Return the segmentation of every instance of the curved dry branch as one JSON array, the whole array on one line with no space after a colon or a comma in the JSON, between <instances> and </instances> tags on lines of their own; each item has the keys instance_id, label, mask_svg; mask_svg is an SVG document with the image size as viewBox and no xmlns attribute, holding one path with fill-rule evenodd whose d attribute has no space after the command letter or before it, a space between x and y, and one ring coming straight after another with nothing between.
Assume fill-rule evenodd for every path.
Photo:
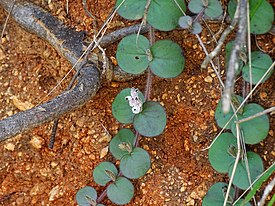
<instances>
[{"instance_id":1,"label":"curved dry branch","mask_svg":"<svg viewBox=\"0 0 275 206\"><path fill-rule=\"evenodd\" d=\"M64 26L64 24L49 13L43 9L34 4L28 2L22 1L17 1L14 6L12 10L11 9L13 5L13 1L7 0L0 0L0 4L6 11L10 11L13 18L18 24L26 30L42 38L48 42L63 56L67 59L73 64L75 64L77 60L81 55L83 51L83 40L85 36L85 32L77 32L71 28Z\"/></svg>"},{"instance_id":2,"label":"curved dry branch","mask_svg":"<svg viewBox=\"0 0 275 206\"><path fill-rule=\"evenodd\" d=\"M76 108L81 106L85 103L92 97L96 94L100 86L100 80L99 73L97 67L93 64L87 64L81 69L79 73L78 82L75 87L71 90L63 93L59 95L55 98L45 103L33 108L16 114L4 119L0 121L0 142L7 139L26 130L33 128L42 124L46 122L51 121L68 112Z\"/></svg>"},{"instance_id":3,"label":"curved dry branch","mask_svg":"<svg viewBox=\"0 0 275 206\"><path fill-rule=\"evenodd\" d=\"M93 54L92 59L88 58L88 61L91 61L95 63L83 63L83 61L75 67L79 72L77 79L77 83L72 90L64 92L53 99L43 104L28 110L18 113L0 121L0 141L5 140L17 134L58 118L58 117L81 106L94 96L99 89L102 79L103 79L101 70L96 66L101 64L99 55ZM75 65L84 52L85 44L84 45L85 32L78 32L73 29L66 26L56 18L43 9L29 2L18 2L13 6L13 2L9 0L0 0L0 4L5 10L10 11L12 7L13 7L11 15L18 24L28 31L35 34L48 42L63 56L73 65ZM107 45L114 42L123 37L137 31L139 27L136 25L131 27L122 29L121 31L116 31L106 36L103 40L102 45ZM129 75L124 72L118 67L113 68L111 64L105 72L109 76L109 80L127 81L134 78L134 75ZM149 28L143 27L141 32L146 32Z\"/></svg>"}]
</instances>

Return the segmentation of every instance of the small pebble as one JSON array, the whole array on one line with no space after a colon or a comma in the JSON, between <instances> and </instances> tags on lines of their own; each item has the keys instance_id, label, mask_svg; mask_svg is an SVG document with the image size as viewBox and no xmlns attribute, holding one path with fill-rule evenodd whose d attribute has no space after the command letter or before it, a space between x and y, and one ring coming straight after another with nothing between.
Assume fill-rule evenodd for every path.
<instances>
[{"instance_id":1,"label":"small pebble","mask_svg":"<svg viewBox=\"0 0 275 206\"><path fill-rule=\"evenodd\" d=\"M60 190L58 185L54 187L49 193L49 201L52 201L56 199L56 195L59 193L59 189Z\"/></svg>"},{"instance_id":2,"label":"small pebble","mask_svg":"<svg viewBox=\"0 0 275 206\"><path fill-rule=\"evenodd\" d=\"M34 107L34 105L29 102L26 101L24 102L20 100L15 96L12 96L11 98L14 106L21 111L26 111L24 110L30 109Z\"/></svg>"},{"instance_id":3,"label":"small pebble","mask_svg":"<svg viewBox=\"0 0 275 206\"><path fill-rule=\"evenodd\" d=\"M110 142L111 138L111 135L107 133L104 133L102 137L98 140L100 143L104 142L108 142L106 143Z\"/></svg>"},{"instance_id":4,"label":"small pebble","mask_svg":"<svg viewBox=\"0 0 275 206\"><path fill-rule=\"evenodd\" d=\"M44 141L41 137L37 136L33 136L29 143L32 144L30 145L36 149L40 149L41 148Z\"/></svg>"},{"instance_id":5,"label":"small pebble","mask_svg":"<svg viewBox=\"0 0 275 206\"><path fill-rule=\"evenodd\" d=\"M266 92L260 92L260 99L264 101L265 100L267 100L268 96Z\"/></svg>"},{"instance_id":6,"label":"small pebble","mask_svg":"<svg viewBox=\"0 0 275 206\"><path fill-rule=\"evenodd\" d=\"M183 185L180 189L180 192L182 192L186 191L186 187L184 186Z\"/></svg>"},{"instance_id":7,"label":"small pebble","mask_svg":"<svg viewBox=\"0 0 275 206\"><path fill-rule=\"evenodd\" d=\"M0 49L0 60L2 60L6 58L6 56L3 51L4 50Z\"/></svg>"},{"instance_id":8,"label":"small pebble","mask_svg":"<svg viewBox=\"0 0 275 206\"><path fill-rule=\"evenodd\" d=\"M103 148L100 153L100 159L104 158L106 155L107 155L109 146L107 146Z\"/></svg>"},{"instance_id":9,"label":"small pebble","mask_svg":"<svg viewBox=\"0 0 275 206\"><path fill-rule=\"evenodd\" d=\"M211 76L206 76L208 77L204 78L204 81L208 83L212 83L213 79Z\"/></svg>"},{"instance_id":10,"label":"small pebble","mask_svg":"<svg viewBox=\"0 0 275 206\"><path fill-rule=\"evenodd\" d=\"M12 143L6 143L8 144L4 145L4 148L9 151L14 151L15 147L16 146Z\"/></svg>"}]
</instances>

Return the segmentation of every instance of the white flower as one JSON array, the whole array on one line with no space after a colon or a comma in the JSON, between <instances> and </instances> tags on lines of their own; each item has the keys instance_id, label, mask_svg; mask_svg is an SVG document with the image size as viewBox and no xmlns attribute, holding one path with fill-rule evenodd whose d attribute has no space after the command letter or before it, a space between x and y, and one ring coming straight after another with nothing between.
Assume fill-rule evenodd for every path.
<instances>
[{"instance_id":1,"label":"white flower","mask_svg":"<svg viewBox=\"0 0 275 206\"><path fill-rule=\"evenodd\" d=\"M125 98L129 103L130 107L132 107L132 112L135 114L137 114L141 112L142 110L142 102L138 95L139 90L134 88L131 88L131 93L130 91L131 95L130 93L131 96L126 96Z\"/></svg>"}]
</instances>

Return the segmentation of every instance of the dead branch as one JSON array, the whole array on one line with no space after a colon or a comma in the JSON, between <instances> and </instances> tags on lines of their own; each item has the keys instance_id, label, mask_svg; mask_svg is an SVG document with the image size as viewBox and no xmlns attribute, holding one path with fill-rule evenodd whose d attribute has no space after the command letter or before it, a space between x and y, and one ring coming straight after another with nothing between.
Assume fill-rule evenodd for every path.
<instances>
[{"instance_id":1,"label":"dead branch","mask_svg":"<svg viewBox=\"0 0 275 206\"><path fill-rule=\"evenodd\" d=\"M247 27L247 17L246 13L247 7L247 0L240 0L238 4L239 4L239 13L238 30L236 36L236 37L232 50L228 64L226 79L224 93L223 91L222 104L222 109L224 113L226 113L230 110L231 94L232 94L235 82L235 70L236 72L239 66L239 58L242 46L245 44L246 31Z\"/></svg>"},{"instance_id":2,"label":"dead branch","mask_svg":"<svg viewBox=\"0 0 275 206\"><path fill-rule=\"evenodd\" d=\"M113 66L109 63L105 77L102 77L102 73L99 67L103 64L100 55L96 54L90 54L87 63L82 61L75 68L79 73L75 87L71 90L63 92L55 98L43 104L26 111L20 112L0 121L0 142L22 132L38 126L42 124L56 119L62 115L75 109L83 105L95 95L101 85L101 81L109 80L126 81L130 80L138 75L130 75L124 72L118 67L113 68ZM46 11L38 6L28 2L21 2L17 1L13 6L13 1L7 0L0 0L0 4L6 11L10 11L12 8L11 16L18 24L28 31L40 37L49 43L74 66L83 53L86 47L84 42L85 36L85 32L78 32L73 29L66 26L56 18ZM131 27L116 31L102 39L102 45L106 46L131 33L136 33L139 27L136 25ZM146 27L143 27L143 32L146 32Z\"/></svg>"},{"instance_id":3,"label":"dead branch","mask_svg":"<svg viewBox=\"0 0 275 206\"><path fill-rule=\"evenodd\" d=\"M227 36L232 32L236 25L238 21L239 17L239 15L238 8L237 8L235 13L234 18L231 22L231 23L225 30L222 34L217 44L217 45L213 51L207 56L205 58L201 66L201 68L205 69L209 63L213 58L219 54L225 41Z\"/></svg>"},{"instance_id":4,"label":"dead branch","mask_svg":"<svg viewBox=\"0 0 275 206\"><path fill-rule=\"evenodd\" d=\"M38 126L46 122L51 121L66 113L75 109L81 106L85 103L92 97L96 94L100 86L100 77L98 70L94 64L86 64L80 71L77 84L71 91L65 92L59 95L55 98L45 103L33 108L16 114L4 119L0 121L0 142L22 132Z\"/></svg>"}]
</instances>

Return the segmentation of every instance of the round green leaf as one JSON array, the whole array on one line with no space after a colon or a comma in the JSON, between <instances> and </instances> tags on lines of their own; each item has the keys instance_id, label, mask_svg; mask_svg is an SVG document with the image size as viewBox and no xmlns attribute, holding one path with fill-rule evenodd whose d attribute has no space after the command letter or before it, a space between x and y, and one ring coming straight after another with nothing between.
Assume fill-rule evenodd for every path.
<instances>
[{"instance_id":1,"label":"round green leaf","mask_svg":"<svg viewBox=\"0 0 275 206\"><path fill-rule=\"evenodd\" d=\"M271 29L274 19L274 12L272 7L270 3L269 3L265 0L251 0L249 1L250 13L250 25L251 33L258 34L262 34L267 32Z\"/></svg>"},{"instance_id":2,"label":"round green leaf","mask_svg":"<svg viewBox=\"0 0 275 206\"><path fill-rule=\"evenodd\" d=\"M179 18L179 26L182 28L186 29L191 27L193 23L193 21L192 17L188 16L183 16Z\"/></svg>"},{"instance_id":3,"label":"round green leaf","mask_svg":"<svg viewBox=\"0 0 275 206\"><path fill-rule=\"evenodd\" d=\"M240 124L240 131L241 129L243 136L244 134L244 139L246 144L256 144L258 143L267 137L269 129L269 120L267 115L263 115L261 116L253 119ZM264 110L260 105L253 103L244 106L243 111L243 113L237 115L239 120L252 116L260 112L264 111ZM235 123L232 123L231 128L232 132L236 137L236 128Z\"/></svg>"},{"instance_id":4,"label":"round green leaf","mask_svg":"<svg viewBox=\"0 0 275 206\"><path fill-rule=\"evenodd\" d=\"M125 0L124 2L118 10L118 14L124 18L127 19L132 20L136 20L142 18L144 14L145 7L147 0ZM115 7L117 8L122 2L124 0L117 0Z\"/></svg>"},{"instance_id":5,"label":"round green leaf","mask_svg":"<svg viewBox=\"0 0 275 206\"><path fill-rule=\"evenodd\" d=\"M149 50L149 40L145 37L141 35L137 36L138 35L134 34L126 37L121 40L118 46L116 55L118 63L118 64L121 68L123 70L128 73L133 74L137 74L141 73L147 69L149 63L148 56L146 53L147 50Z\"/></svg>"},{"instance_id":6,"label":"round green leaf","mask_svg":"<svg viewBox=\"0 0 275 206\"><path fill-rule=\"evenodd\" d=\"M76 195L76 200L78 205L81 206L91 206L93 202L94 203L95 203L97 198L97 194L96 190L93 187L87 186L79 190L78 191Z\"/></svg>"},{"instance_id":7,"label":"round green leaf","mask_svg":"<svg viewBox=\"0 0 275 206\"><path fill-rule=\"evenodd\" d=\"M134 193L134 187L132 183L127 179L124 177L118 177L116 181L108 186L107 191L107 195L110 200L114 203L120 205L129 203L133 197Z\"/></svg>"},{"instance_id":8,"label":"round green leaf","mask_svg":"<svg viewBox=\"0 0 275 206\"><path fill-rule=\"evenodd\" d=\"M188 5L189 10L194 13L198 14L199 13L204 9L205 9L204 12L206 16L213 18L220 16L222 13L223 12L222 7L219 1L217 0L191 0ZM205 1L205 6L204 4Z\"/></svg>"},{"instance_id":9,"label":"round green leaf","mask_svg":"<svg viewBox=\"0 0 275 206\"><path fill-rule=\"evenodd\" d=\"M188 16L182 16L181 18L180 16L179 23L180 27L185 28L183 29L188 29L192 32L190 33L196 34L200 33L202 30L202 28L199 22L193 22L193 21L192 17Z\"/></svg>"},{"instance_id":10,"label":"round green leaf","mask_svg":"<svg viewBox=\"0 0 275 206\"><path fill-rule=\"evenodd\" d=\"M211 165L217 172L222 173L227 173L231 164L234 163L235 159L235 155L233 155L235 152L237 148L237 141L235 137L230 133L222 133L214 143L209 150L208 155Z\"/></svg>"},{"instance_id":11,"label":"round green leaf","mask_svg":"<svg viewBox=\"0 0 275 206\"><path fill-rule=\"evenodd\" d=\"M252 183L264 170L263 163L261 157L257 154L253 152L249 151L248 153L247 151L247 157L248 165L250 173L251 181ZM248 188L250 184L249 183L248 175L244 160L242 160L238 163L233 181L233 184L240 188L244 190ZM233 176L232 175L233 163L229 169L229 177Z\"/></svg>"},{"instance_id":12,"label":"round green leaf","mask_svg":"<svg viewBox=\"0 0 275 206\"><path fill-rule=\"evenodd\" d=\"M223 205L223 204L225 197L226 191L228 186L229 185L223 182L218 182L211 186L206 195L203 199L202 206L219 206ZM230 192L229 201L230 199L233 203L234 193L234 189L232 188L231 187ZM232 204L229 203L225 205L227 206L231 206Z\"/></svg>"},{"instance_id":13,"label":"round green leaf","mask_svg":"<svg viewBox=\"0 0 275 206\"><path fill-rule=\"evenodd\" d=\"M260 51L255 51L251 53L251 57L252 65L251 63L252 75L252 84L257 84L262 77L272 64L273 62L270 56ZM246 80L244 81L250 82L249 70L249 66L247 65L245 65L242 70L242 77ZM266 81L272 74L274 70L274 67L266 76L261 82L262 83Z\"/></svg>"},{"instance_id":14,"label":"round green leaf","mask_svg":"<svg viewBox=\"0 0 275 206\"><path fill-rule=\"evenodd\" d=\"M152 56L153 54L153 59L150 63L150 67L153 73L158 76L161 77L166 78L170 78L178 76L183 70L184 69L185 59L182 53L181 47L177 44L169 40L160 40L162 41L157 41L151 48Z\"/></svg>"},{"instance_id":15,"label":"round green leaf","mask_svg":"<svg viewBox=\"0 0 275 206\"><path fill-rule=\"evenodd\" d=\"M227 114L224 114L222 110L222 100L220 100L217 106L215 113L215 119L217 123L220 128L224 128L224 127L229 120L234 114L232 107ZM232 97L232 100L235 99L240 103L244 100L243 99L242 97L238 95L234 95L234 97ZM231 129L231 127L232 123L236 120L235 118L235 116L225 128L227 129ZM237 104L235 110L238 107Z\"/></svg>"},{"instance_id":16,"label":"round green leaf","mask_svg":"<svg viewBox=\"0 0 275 206\"><path fill-rule=\"evenodd\" d=\"M148 17L147 15L148 23L150 24L155 28L162 31L168 31L172 30L177 27L179 17L183 15L182 11L186 12L186 7L184 1L180 0L176 0L180 8L178 8L177 4L173 1L168 0L170 1L165 0L157 1L153 0L150 4L148 12Z\"/></svg>"},{"instance_id":17,"label":"round green leaf","mask_svg":"<svg viewBox=\"0 0 275 206\"><path fill-rule=\"evenodd\" d=\"M222 15L223 12L222 7L220 1L216 0L208 0L208 5L206 9L205 10L205 15L209 17L213 18L220 17L218 16Z\"/></svg>"},{"instance_id":18,"label":"round green leaf","mask_svg":"<svg viewBox=\"0 0 275 206\"><path fill-rule=\"evenodd\" d=\"M97 166L96 166L93 172L93 177L95 182L100 185L103 186L105 186L108 182L112 181L112 178L111 178L109 173L111 172L115 177L116 175L117 177L118 173L116 166L113 163L109 162L102 162Z\"/></svg>"},{"instance_id":19,"label":"round green leaf","mask_svg":"<svg viewBox=\"0 0 275 206\"><path fill-rule=\"evenodd\" d=\"M267 32L271 29L273 21L274 21L274 11L271 5L268 1L264 0L249 0L250 20L250 29L251 33L258 34L262 34ZM228 4L228 12L231 18L232 19L233 19L236 9L237 5L236 0L231 0Z\"/></svg>"},{"instance_id":20,"label":"round green leaf","mask_svg":"<svg viewBox=\"0 0 275 206\"><path fill-rule=\"evenodd\" d=\"M129 129L124 129L126 128L119 130L118 134L113 137L110 143L110 151L115 158L119 160L126 154L129 154L129 152L125 151L121 149L120 149L119 145L122 143L126 143L132 146L130 147L133 147L134 146L135 136L133 132Z\"/></svg>"},{"instance_id":21,"label":"round green leaf","mask_svg":"<svg viewBox=\"0 0 275 206\"><path fill-rule=\"evenodd\" d=\"M202 27L200 23L198 22L194 22L191 28L191 33L193 34L197 34L201 33L202 29Z\"/></svg>"},{"instance_id":22,"label":"round green leaf","mask_svg":"<svg viewBox=\"0 0 275 206\"><path fill-rule=\"evenodd\" d=\"M191 12L197 14L201 12L205 7L202 1L203 0L192 0L188 3L188 7Z\"/></svg>"},{"instance_id":23,"label":"round green leaf","mask_svg":"<svg viewBox=\"0 0 275 206\"><path fill-rule=\"evenodd\" d=\"M166 114L164 109L158 102L148 101L143 104L143 109L141 113L137 114L134 118L134 127L141 135L149 137L157 136L161 134L165 128L166 124Z\"/></svg>"},{"instance_id":24,"label":"round green leaf","mask_svg":"<svg viewBox=\"0 0 275 206\"><path fill-rule=\"evenodd\" d=\"M151 165L151 162L149 154L143 149L138 147L137 147L133 149L133 151L129 154L127 154L123 156L120 162L120 169L124 176L128 178L135 179L144 176L149 169Z\"/></svg>"},{"instance_id":25,"label":"round green leaf","mask_svg":"<svg viewBox=\"0 0 275 206\"><path fill-rule=\"evenodd\" d=\"M132 111L132 109L129 104L129 103L126 99L125 100L126 96L130 96L131 92L131 88L126 88L128 89L123 89L115 98L112 104L112 113L115 118L120 122L124 124L127 124L132 123L135 115ZM140 92L139 91L139 96L142 101L144 101L144 97L142 93Z\"/></svg>"}]
</instances>

